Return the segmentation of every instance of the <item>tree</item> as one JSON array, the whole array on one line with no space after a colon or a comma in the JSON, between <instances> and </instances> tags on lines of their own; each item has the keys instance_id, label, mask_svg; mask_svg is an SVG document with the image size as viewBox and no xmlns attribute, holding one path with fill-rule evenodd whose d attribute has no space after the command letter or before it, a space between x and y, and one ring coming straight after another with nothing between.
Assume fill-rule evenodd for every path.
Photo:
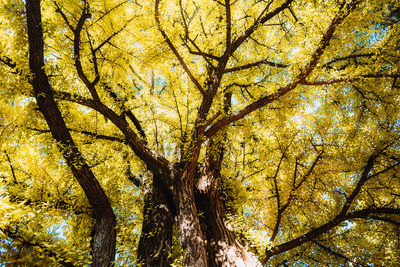
<instances>
[{"instance_id":1,"label":"tree","mask_svg":"<svg viewBox=\"0 0 400 267\"><path fill-rule=\"evenodd\" d=\"M325 1L217 1L157 0L143 3L136 1L61 1L17 0L3 2L0 21L2 37L0 54L1 64L1 166L1 260L6 263L77 266L90 263L94 266L125 265L160 266L279 266L318 264L392 265L399 261L400 189L400 139L399 44L398 3L379 0Z\"/></svg>"}]
</instances>

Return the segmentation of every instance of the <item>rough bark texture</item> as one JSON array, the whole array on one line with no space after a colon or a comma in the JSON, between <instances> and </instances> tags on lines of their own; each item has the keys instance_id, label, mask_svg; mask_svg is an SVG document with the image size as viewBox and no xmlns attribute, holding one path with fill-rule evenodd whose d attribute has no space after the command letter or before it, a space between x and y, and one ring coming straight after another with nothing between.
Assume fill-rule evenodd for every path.
<instances>
[{"instance_id":1,"label":"rough bark texture","mask_svg":"<svg viewBox=\"0 0 400 267\"><path fill-rule=\"evenodd\" d=\"M221 180L221 165L223 157L223 142L215 142L212 138L208 145L208 149L201 176L198 180L196 190L196 200L199 212L201 210L201 221L202 229L206 237L207 243L208 262L209 266L262 266L256 257L247 251L236 238L234 234L226 226L224 222L225 213L225 209L218 192Z\"/></svg>"},{"instance_id":2,"label":"rough bark texture","mask_svg":"<svg viewBox=\"0 0 400 267\"><path fill-rule=\"evenodd\" d=\"M237 240L235 236L224 224L225 208L219 197L218 188L220 184L219 163L208 160L201 173L196 168L195 177L198 182L194 188L195 198L188 197L194 192L187 192L188 186L178 189L182 185L176 184L173 190L163 184L157 175L153 176L153 183L151 189L145 192L145 199L144 218L141 237L139 242L138 253L139 265L144 266L171 266L172 227L175 222L178 226L180 237L183 231L186 242L190 242L187 247L183 247L184 243L180 242L183 249L183 256L186 261L185 266L262 266L257 258L251 253ZM172 166L171 176L176 183L182 180L184 162ZM200 228L193 232L193 220L198 220ZM196 218L181 220L195 213L199 213ZM198 246L198 250L189 252L190 246ZM185 216L179 216L178 212L185 213Z\"/></svg>"},{"instance_id":3,"label":"rough bark texture","mask_svg":"<svg viewBox=\"0 0 400 267\"><path fill-rule=\"evenodd\" d=\"M181 249L183 249L185 266L208 266L207 262L208 262L207 258L205 237L201 228L197 210L193 187L193 184L188 181L185 177L185 172L183 178L177 181L176 191L178 202L178 227L180 235L180 239Z\"/></svg>"},{"instance_id":4,"label":"rough bark texture","mask_svg":"<svg viewBox=\"0 0 400 267\"><path fill-rule=\"evenodd\" d=\"M171 255L172 237L172 230L174 211L172 200L171 193L168 189L164 187L157 175L153 175L153 184L151 185L151 189L145 192L144 207L142 231L138 248L138 262L143 266L158 266L162 267L166 266L170 266L171 262L170 253Z\"/></svg>"},{"instance_id":5,"label":"rough bark texture","mask_svg":"<svg viewBox=\"0 0 400 267\"><path fill-rule=\"evenodd\" d=\"M212 195L198 193L198 208L202 213L201 224L206 236L207 244L208 262L209 266L239 266L243 267L252 266L262 266L255 255L247 251L245 247L237 240L234 234L226 226L223 219L224 217L224 209L223 204L220 200L218 194Z\"/></svg>"},{"instance_id":6,"label":"rough bark texture","mask_svg":"<svg viewBox=\"0 0 400 267\"><path fill-rule=\"evenodd\" d=\"M92 243L92 266L110 266L114 260L115 255L116 237L116 232L115 228L116 224L116 220L115 216L97 216L96 221L95 230Z\"/></svg>"}]
</instances>

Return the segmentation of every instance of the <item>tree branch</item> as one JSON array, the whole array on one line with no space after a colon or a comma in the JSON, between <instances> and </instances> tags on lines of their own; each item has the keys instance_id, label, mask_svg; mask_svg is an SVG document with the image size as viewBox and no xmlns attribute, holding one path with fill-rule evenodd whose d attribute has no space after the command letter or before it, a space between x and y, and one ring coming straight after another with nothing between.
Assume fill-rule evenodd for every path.
<instances>
[{"instance_id":1,"label":"tree branch","mask_svg":"<svg viewBox=\"0 0 400 267\"><path fill-rule=\"evenodd\" d=\"M353 201L358 194L361 189L361 188L369 178L369 173L373 167L374 164L376 159L377 155L374 154L370 156L358 182L355 188L350 195L346 199L346 201L340 213L340 215L345 215L349 209Z\"/></svg>"},{"instance_id":2,"label":"tree branch","mask_svg":"<svg viewBox=\"0 0 400 267\"><path fill-rule=\"evenodd\" d=\"M6 156L7 160L9 164L9 165L12 175L14 182L14 184L18 184L19 183L16 177L14 167L10 158L7 152L5 150L4 153Z\"/></svg>"},{"instance_id":3,"label":"tree branch","mask_svg":"<svg viewBox=\"0 0 400 267\"><path fill-rule=\"evenodd\" d=\"M276 238L279 228L281 221L282 216L281 207L280 195L279 192L277 180L277 176L279 172L281 164L285 156L285 151L282 152L282 155L278 164L277 168L273 177L274 187L275 192L277 201L277 217L274 228L273 232L270 239L271 243Z\"/></svg>"},{"instance_id":4,"label":"tree branch","mask_svg":"<svg viewBox=\"0 0 400 267\"><path fill-rule=\"evenodd\" d=\"M341 223L345 221L353 219L362 218L366 219L372 214L393 214L400 215L400 209L394 208L368 208L370 209L365 209L346 214L347 215L339 215L332 220L325 224L299 237L270 249L265 252L266 257L263 263L265 264L272 256L279 254L294 248L301 245L314 239L320 235L325 233Z\"/></svg>"},{"instance_id":5,"label":"tree branch","mask_svg":"<svg viewBox=\"0 0 400 267\"><path fill-rule=\"evenodd\" d=\"M30 81L34 90L34 95L38 104L39 109L44 116L54 139L60 144L59 147L67 163L71 169L75 177L81 185L92 206L94 207L97 213L103 213L113 217L114 214L107 197L73 141L55 101L53 95L47 76L44 70L43 39L41 24L41 20L40 5L39 1L29 0L26 7L28 26L29 60L30 69L34 75L33 79Z\"/></svg>"},{"instance_id":6,"label":"tree branch","mask_svg":"<svg viewBox=\"0 0 400 267\"><path fill-rule=\"evenodd\" d=\"M240 66L229 68L225 69L224 73L228 73L242 70L254 67L265 64L273 67L284 68L288 67L290 65L285 64L272 62L265 59L261 60L256 62L250 63Z\"/></svg>"},{"instance_id":7,"label":"tree branch","mask_svg":"<svg viewBox=\"0 0 400 267\"><path fill-rule=\"evenodd\" d=\"M390 142L384 148L374 152L368 159L360 178L356 186L346 201L338 215L333 219L327 223L293 240L280 245L276 246L269 250L266 250L266 258L265 262L272 256L294 248L314 239L318 236L329 231L334 227L347 220L358 218L368 218L372 214L400 214L400 209L394 208L369 208L348 213L350 206L360 191L362 186L370 179L391 169L398 165L398 162L373 175L369 175L379 154L381 154L387 147L391 146L395 142Z\"/></svg>"},{"instance_id":8,"label":"tree branch","mask_svg":"<svg viewBox=\"0 0 400 267\"><path fill-rule=\"evenodd\" d=\"M285 86L280 88L276 93L263 97L235 113L220 120L204 133L207 138L213 135L223 127L246 116L250 113L276 100L296 88L296 86L305 80L316 66L325 49L329 44L337 27L356 7L362 0L355 0L347 5L345 11L341 10L339 11L331 22L318 47L312 56L311 59L296 78L292 82ZM288 6L293 1L288 0L281 7L265 16L264 18L268 18L275 15ZM232 44L233 48L239 39Z\"/></svg>"},{"instance_id":9,"label":"tree branch","mask_svg":"<svg viewBox=\"0 0 400 267\"><path fill-rule=\"evenodd\" d=\"M396 79L400 77L400 74L394 73L379 73L377 74L368 74L362 75L358 77L352 78L345 78L329 80L314 81L310 81L304 80L300 82L300 84L305 85L314 86L327 85L339 83L344 82L351 82L360 80L364 78L391 78Z\"/></svg>"},{"instance_id":10,"label":"tree branch","mask_svg":"<svg viewBox=\"0 0 400 267\"><path fill-rule=\"evenodd\" d=\"M231 40L231 17L230 0L225 0L225 11L226 29L226 46L227 50L230 50Z\"/></svg>"},{"instance_id":11,"label":"tree branch","mask_svg":"<svg viewBox=\"0 0 400 267\"><path fill-rule=\"evenodd\" d=\"M73 32L74 32L74 49L75 67L77 71L79 77L85 85L89 90L92 96L95 103L101 102L95 87L99 80L99 75L97 72L95 78L91 83L88 78L84 72L82 67L80 55L80 35L84 24L86 20L86 19L91 18L91 14L88 11L88 5L85 1L81 16L80 17L77 25Z\"/></svg>"},{"instance_id":12,"label":"tree branch","mask_svg":"<svg viewBox=\"0 0 400 267\"><path fill-rule=\"evenodd\" d=\"M101 49L104 45L110 42L112 38L113 38L123 31L133 19L133 17L126 22L124 26L123 26L117 31L112 34L102 42L95 48L94 47L93 51L96 52Z\"/></svg>"},{"instance_id":13,"label":"tree branch","mask_svg":"<svg viewBox=\"0 0 400 267\"><path fill-rule=\"evenodd\" d=\"M170 48L176 57L187 74L192 82L193 82L202 95L205 96L206 94L204 90L198 81L193 75L181 56L166 33L162 28L160 20L159 7L160 0L156 0L155 3L155 18L158 29L164 38Z\"/></svg>"},{"instance_id":14,"label":"tree branch","mask_svg":"<svg viewBox=\"0 0 400 267\"><path fill-rule=\"evenodd\" d=\"M78 133L96 138L97 139L111 141L119 142L120 143L125 144L127 143L126 140L122 139L118 137L113 136L103 135L88 131L84 130L79 130L68 128L69 131ZM50 133L50 130L46 130L28 127L26 128L40 133Z\"/></svg>"},{"instance_id":15,"label":"tree branch","mask_svg":"<svg viewBox=\"0 0 400 267\"><path fill-rule=\"evenodd\" d=\"M190 47L185 41L184 44L187 48L189 52L190 53L196 55L200 55L208 64L214 68L214 66L210 60L211 59L213 59L219 61L220 59L220 58L211 54L203 52L197 45L195 42L195 40L192 40L188 34L185 38L192 44L197 51L193 51Z\"/></svg>"},{"instance_id":16,"label":"tree branch","mask_svg":"<svg viewBox=\"0 0 400 267\"><path fill-rule=\"evenodd\" d=\"M71 135L67 128L61 113L56 104L50 84L44 68L44 47L41 10L40 1L34 0L26 0L26 12L28 31L29 57L29 66L33 76L30 82L33 88L33 92L40 111L43 115L50 129L52 136L57 143L58 147L71 171L83 190L90 204L93 208L96 221L91 252L94 266L100 266L101 261L107 265L114 261L115 257L116 233L115 227L116 223L116 218L108 198L86 161L72 139ZM80 21L83 24L82 16Z\"/></svg>"},{"instance_id":17,"label":"tree branch","mask_svg":"<svg viewBox=\"0 0 400 267\"><path fill-rule=\"evenodd\" d=\"M188 49L189 53L193 54L194 55L199 55L203 57L204 59L207 58L209 58L218 61L220 60L220 57L207 53L200 51L197 45L194 47L199 51L194 51L190 49L190 47L186 45L186 46ZM193 44L195 44L193 40L189 39L188 40ZM209 61L208 59L205 61Z\"/></svg>"},{"instance_id":18,"label":"tree branch","mask_svg":"<svg viewBox=\"0 0 400 267\"><path fill-rule=\"evenodd\" d=\"M15 231L11 231L10 229L4 228L0 228L0 232L1 231L8 237L19 242L23 245L29 247L37 247L39 248L46 254L50 257L55 259L57 262L63 266L70 267L74 267L75 265L70 262L66 259L62 258L59 254L55 253L52 249L48 247L44 244L41 244L37 242L33 242L24 238L21 234L19 234Z\"/></svg>"},{"instance_id":19,"label":"tree branch","mask_svg":"<svg viewBox=\"0 0 400 267\"><path fill-rule=\"evenodd\" d=\"M57 92L56 95L57 98L68 101L78 103L85 106L93 109L97 111L112 122L124 135L126 137L126 141L130 146L137 156L146 163L147 167L151 170L159 171L161 169L167 169L169 164L168 160L163 157L147 147L141 139L137 135L129 126L128 122L118 115L111 109L102 103L95 103L94 100L88 99L77 95L64 92Z\"/></svg>"},{"instance_id":20,"label":"tree branch","mask_svg":"<svg viewBox=\"0 0 400 267\"><path fill-rule=\"evenodd\" d=\"M268 13L256 20L252 26L251 26L246 30L245 31L242 36L233 41L232 45L231 45L229 50L229 54L232 54L242 43L248 39L251 35L258 27L274 17L282 11L289 7L289 5L294 1L292 0L286 0L282 5L271 12ZM265 13L266 9L262 12ZM266 8L268 8L269 4L268 6Z\"/></svg>"},{"instance_id":21,"label":"tree branch","mask_svg":"<svg viewBox=\"0 0 400 267\"><path fill-rule=\"evenodd\" d=\"M290 192L289 196L286 202L282 205L281 206L278 201L278 210L277 218L273 232L271 236L270 240L272 243L275 239L278 233L281 222L281 221L283 214L288 207L295 196L296 190L301 187L301 186L307 179L313 171L317 163L321 158L323 152L320 152L315 159L306 174L305 174L297 185L296 185L294 181L293 187ZM295 174L297 167L298 163L296 161L295 170Z\"/></svg>"},{"instance_id":22,"label":"tree branch","mask_svg":"<svg viewBox=\"0 0 400 267\"><path fill-rule=\"evenodd\" d=\"M16 63L10 58L6 56L0 55L0 61L4 63L6 65L12 69L14 69L16 67Z\"/></svg>"},{"instance_id":23,"label":"tree branch","mask_svg":"<svg viewBox=\"0 0 400 267\"><path fill-rule=\"evenodd\" d=\"M368 53L366 54L358 54L346 56L344 57L340 57L332 60L324 64L323 67L327 67L331 64L337 62L350 59L354 59L362 57L371 57L375 54L373 53Z\"/></svg>"},{"instance_id":24,"label":"tree branch","mask_svg":"<svg viewBox=\"0 0 400 267\"><path fill-rule=\"evenodd\" d=\"M396 226L400 226L400 220L395 220L390 218L378 216L372 215L374 216L369 216L369 218L373 220L377 220L385 222L392 224Z\"/></svg>"},{"instance_id":25,"label":"tree branch","mask_svg":"<svg viewBox=\"0 0 400 267\"><path fill-rule=\"evenodd\" d=\"M136 187L141 188L143 187L142 181L135 176L131 173L129 173L131 172L127 173L127 177Z\"/></svg>"},{"instance_id":26,"label":"tree branch","mask_svg":"<svg viewBox=\"0 0 400 267\"><path fill-rule=\"evenodd\" d=\"M356 262L345 256L341 254L326 246L315 240L312 240L313 243L324 250L328 251L329 253L334 255L339 258L346 260L348 262L356 264L358 266L363 266L361 267L367 266Z\"/></svg>"},{"instance_id":27,"label":"tree branch","mask_svg":"<svg viewBox=\"0 0 400 267\"><path fill-rule=\"evenodd\" d=\"M18 68L16 62L10 58L6 56L2 55L0 55L0 62L1 62L7 66L12 70L13 70L12 73L21 75L23 74L22 70Z\"/></svg>"},{"instance_id":28,"label":"tree branch","mask_svg":"<svg viewBox=\"0 0 400 267\"><path fill-rule=\"evenodd\" d=\"M141 124L137 118L133 113L132 111L125 108L124 101L126 100L121 99L106 83L104 87L106 91L115 102L120 103L120 109L123 110L121 116L127 116L132 122L145 142L145 144L147 144L146 137L146 135L143 128Z\"/></svg>"},{"instance_id":29,"label":"tree branch","mask_svg":"<svg viewBox=\"0 0 400 267\"><path fill-rule=\"evenodd\" d=\"M65 22L69 29L73 32L75 31L71 24L70 24L68 19L66 15L62 10L62 9L55 0L53 3L55 4L56 8L56 12L60 14Z\"/></svg>"}]
</instances>

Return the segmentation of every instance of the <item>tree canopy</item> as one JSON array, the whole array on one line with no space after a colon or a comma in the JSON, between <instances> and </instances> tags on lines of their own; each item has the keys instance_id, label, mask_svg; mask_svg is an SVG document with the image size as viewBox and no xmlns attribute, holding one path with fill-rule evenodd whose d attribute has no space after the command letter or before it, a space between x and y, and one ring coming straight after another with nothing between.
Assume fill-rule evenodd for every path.
<instances>
[{"instance_id":1,"label":"tree canopy","mask_svg":"<svg viewBox=\"0 0 400 267\"><path fill-rule=\"evenodd\" d=\"M157 0L147 1L125 0L41 0L9 0L1 2L0 13L0 201L0 261L4 263L41 266L110 266L313 266L317 265L394 266L400 258L400 2L393 0L205 0Z\"/></svg>"}]
</instances>

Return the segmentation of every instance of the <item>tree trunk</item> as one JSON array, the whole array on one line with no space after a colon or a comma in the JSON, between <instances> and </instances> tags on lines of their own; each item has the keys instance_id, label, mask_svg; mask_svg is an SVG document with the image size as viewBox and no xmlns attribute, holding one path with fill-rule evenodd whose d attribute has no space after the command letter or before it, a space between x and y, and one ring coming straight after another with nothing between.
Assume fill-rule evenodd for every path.
<instances>
[{"instance_id":1,"label":"tree trunk","mask_svg":"<svg viewBox=\"0 0 400 267\"><path fill-rule=\"evenodd\" d=\"M96 223L92 245L92 266L103 266L107 267L113 264L115 256L116 234L115 228L116 220L110 201L77 147L76 146L54 99L53 92L47 75L44 66L44 46L40 0L26 0L26 12L28 33L29 53L29 65L32 75L30 82L33 88L33 92L39 108L46 121L52 135L67 164L80 185L94 210Z\"/></svg>"},{"instance_id":2,"label":"tree trunk","mask_svg":"<svg viewBox=\"0 0 400 267\"><path fill-rule=\"evenodd\" d=\"M91 266L97 267L102 266L110 266L114 260L115 256L116 236L116 232L115 228L116 224L116 220L115 216L108 216L100 215L96 220L95 230L92 242L92 258L93 260Z\"/></svg>"},{"instance_id":3,"label":"tree trunk","mask_svg":"<svg viewBox=\"0 0 400 267\"><path fill-rule=\"evenodd\" d=\"M185 266L196 267L204 267L208 266L205 237L201 228L194 194L193 183L190 183L186 177L187 173L184 173L182 178L177 180L176 192L178 203L178 226L180 237L180 242L183 253Z\"/></svg>"},{"instance_id":4,"label":"tree trunk","mask_svg":"<svg viewBox=\"0 0 400 267\"><path fill-rule=\"evenodd\" d=\"M205 234L207 242L208 262L209 266L262 266L256 257L247 251L236 238L234 234L226 226L224 222L225 213L225 209L224 205L221 201L218 190L221 182L221 166L224 154L224 142L217 139L211 138L208 144L207 151L201 175L197 181L196 188L196 203L199 211L202 211L200 216L202 229ZM229 111L231 94L225 96L225 112ZM226 136L222 134L222 138L225 140Z\"/></svg>"},{"instance_id":5,"label":"tree trunk","mask_svg":"<svg viewBox=\"0 0 400 267\"><path fill-rule=\"evenodd\" d=\"M174 219L178 211L178 225L185 266L262 266L256 257L242 246L233 233L224 224L225 208L219 197L218 188L220 179L215 179L216 183L207 183L212 180L206 180L219 172L204 175L205 171L214 168L204 168L202 175L196 173L199 182L196 187L196 193L194 197L194 185L190 186L184 183L182 171L178 165L185 165L181 163L173 167L172 175L176 183L173 192L161 182L169 179L161 179L158 174L153 175L153 183L150 190L145 191L143 226L138 249L138 263L142 266L171 266L172 230Z\"/></svg>"},{"instance_id":6,"label":"tree trunk","mask_svg":"<svg viewBox=\"0 0 400 267\"><path fill-rule=\"evenodd\" d=\"M138 248L138 263L142 266L158 266L162 267L166 266L170 266L171 262L172 232L173 219L175 211L171 193L161 182L157 174L153 174L153 183L150 190L145 190L143 220L142 230Z\"/></svg>"},{"instance_id":7,"label":"tree trunk","mask_svg":"<svg viewBox=\"0 0 400 267\"><path fill-rule=\"evenodd\" d=\"M202 215L200 217L202 228L205 234L207 242L208 264L213 267L226 266L251 267L262 266L261 264L255 255L247 251L243 245L237 240L234 234L226 226L223 219L224 219L225 213L223 204L220 199L217 191L212 194L198 191L196 195L198 208Z\"/></svg>"}]
</instances>

